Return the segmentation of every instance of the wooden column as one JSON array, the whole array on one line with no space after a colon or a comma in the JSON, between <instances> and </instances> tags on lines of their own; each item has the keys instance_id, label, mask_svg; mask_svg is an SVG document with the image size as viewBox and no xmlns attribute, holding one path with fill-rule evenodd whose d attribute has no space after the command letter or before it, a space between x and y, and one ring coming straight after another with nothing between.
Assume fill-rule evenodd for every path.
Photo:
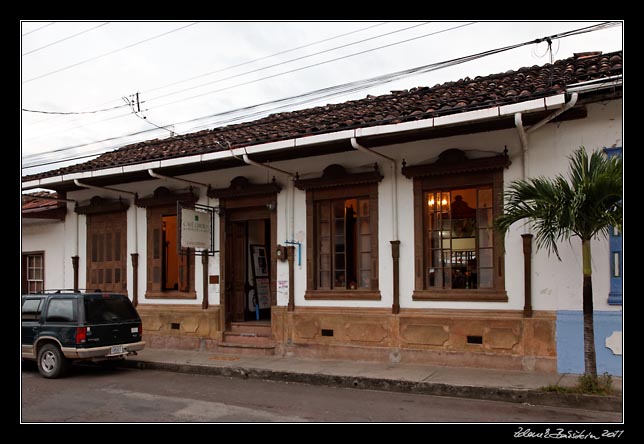
<instances>
[{"instance_id":1,"label":"wooden column","mask_svg":"<svg viewBox=\"0 0 644 444\"><path fill-rule=\"evenodd\" d=\"M209 260L208 255L208 250L204 250L202 254L202 272L203 292L202 309L207 309L209 305L208 298L208 264Z\"/></svg>"},{"instance_id":2,"label":"wooden column","mask_svg":"<svg viewBox=\"0 0 644 444\"><path fill-rule=\"evenodd\" d=\"M525 301L524 308L524 317L532 317L531 290L531 264L532 242L533 234L522 234L524 259L524 297Z\"/></svg>"},{"instance_id":3,"label":"wooden column","mask_svg":"<svg viewBox=\"0 0 644 444\"><path fill-rule=\"evenodd\" d=\"M393 264L393 296L392 313L397 315L400 311L399 296L399 268L400 246L400 240L391 241Z\"/></svg>"},{"instance_id":4,"label":"wooden column","mask_svg":"<svg viewBox=\"0 0 644 444\"><path fill-rule=\"evenodd\" d=\"M131 253L132 266L133 272L133 293L132 291L133 297L132 301L135 308L138 304L138 265L139 253Z\"/></svg>"},{"instance_id":5,"label":"wooden column","mask_svg":"<svg viewBox=\"0 0 644 444\"><path fill-rule=\"evenodd\" d=\"M294 303L294 269L295 249L294 245L286 247L287 253L287 257L289 268L289 298L287 311L291 312L294 311L295 306Z\"/></svg>"},{"instance_id":6,"label":"wooden column","mask_svg":"<svg viewBox=\"0 0 644 444\"><path fill-rule=\"evenodd\" d=\"M79 290L79 257L77 254L76 256L72 256L73 274L73 288L74 292L78 292Z\"/></svg>"}]
</instances>

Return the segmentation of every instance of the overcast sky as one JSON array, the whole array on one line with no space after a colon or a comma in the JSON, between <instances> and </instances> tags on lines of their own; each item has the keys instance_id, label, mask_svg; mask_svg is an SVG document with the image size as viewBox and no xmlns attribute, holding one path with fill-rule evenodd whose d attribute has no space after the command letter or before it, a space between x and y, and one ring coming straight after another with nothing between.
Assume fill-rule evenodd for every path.
<instances>
[{"instance_id":1,"label":"overcast sky","mask_svg":"<svg viewBox=\"0 0 644 444\"><path fill-rule=\"evenodd\" d=\"M433 86L438 83L548 63L551 57L547 43L533 44L496 55L334 97L313 97L314 101L277 109L293 102L282 102L222 115L217 114L415 67L448 60L593 25L598 22L206 22L21 22L21 108L33 111L87 113L61 115L21 111L23 175L89 160L85 157L65 163L40 164L108 151L134 142L171 136L171 131L182 134L258 118L269 113L323 105L420 86ZM569 57L575 52L595 51L612 52L623 48L623 30L621 25L599 31L552 41L553 60Z\"/></svg>"}]
</instances>

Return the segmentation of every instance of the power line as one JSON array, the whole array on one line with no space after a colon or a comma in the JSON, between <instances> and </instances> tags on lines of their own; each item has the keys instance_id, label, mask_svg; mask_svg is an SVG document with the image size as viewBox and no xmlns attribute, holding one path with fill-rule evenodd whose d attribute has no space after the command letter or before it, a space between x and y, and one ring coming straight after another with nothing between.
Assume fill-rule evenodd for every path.
<instances>
[{"instance_id":1,"label":"power line","mask_svg":"<svg viewBox=\"0 0 644 444\"><path fill-rule=\"evenodd\" d=\"M161 37L184 29L195 25L199 22L194 22L176 29L159 34L150 38L148 38L103 54L66 66L26 80L22 82L24 84L50 75L75 67L103 57L105 57L113 54L133 47L150 41Z\"/></svg>"},{"instance_id":2,"label":"power line","mask_svg":"<svg viewBox=\"0 0 644 444\"><path fill-rule=\"evenodd\" d=\"M389 22L383 22L356 30L341 34L289 49L248 61L233 65L213 71L205 73L178 81L163 85L143 92L144 93L155 91L186 82L210 75L230 70L239 67L277 56L322 43L367 30L373 28L387 24ZM101 103L96 106L116 101L115 99ZM43 119L38 121L33 124L52 120L50 119ZM122 115L121 117L128 116L126 115ZM375 39L381 35L374 37Z\"/></svg>"},{"instance_id":3,"label":"power line","mask_svg":"<svg viewBox=\"0 0 644 444\"><path fill-rule=\"evenodd\" d=\"M208 95L276 77L318 66L355 56L419 39L471 25L477 22L470 22L408 39L377 47L332 59L283 72L230 86L165 103L154 107L156 109ZM227 80L243 75L256 72L284 64L330 51L377 38L412 28L428 24L430 23L423 23L366 39L326 50L309 55L249 71L233 76L199 85L202 86ZM130 113L109 117L92 123L75 127L73 129L117 119L131 115ZM151 98L146 101L147 102L196 88L197 87L191 87L180 91ZM144 111L150 111L149 107Z\"/></svg>"},{"instance_id":4,"label":"power line","mask_svg":"<svg viewBox=\"0 0 644 444\"><path fill-rule=\"evenodd\" d=\"M325 93L325 95L302 101L296 104L301 104L350 92L352 93L375 85L390 82L405 77L446 68L477 59L504 52L524 46L539 43L548 39L558 39L595 31L618 25L620 23L610 22L578 29L542 38L490 50L470 55L431 64L408 69L367 79L321 89L286 98L224 112L176 123L175 125L201 120L211 117L232 114L240 110L247 110L270 104L281 103L296 99ZM94 144L126 138L157 130L144 130L137 132L93 142L62 148L45 153L44 155L80 148ZM24 166L23 169L37 167L95 156L97 153L78 157L66 158L62 160ZM258 113L247 114L232 119L213 123L215 124L246 119L251 116L272 111L292 105L288 104L268 110L264 110ZM209 122L208 126L214 124Z\"/></svg>"},{"instance_id":5,"label":"power line","mask_svg":"<svg viewBox=\"0 0 644 444\"><path fill-rule=\"evenodd\" d=\"M38 51L45 48L50 47L61 42L71 39L75 37L86 33L98 28L106 25L110 23L111 22L105 22L89 29L85 30L64 38L48 44L37 48L27 52L23 53L22 56L28 55Z\"/></svg>"},{"instance_id":6,"label":"power line","mask_svg":"<svg viewBox=\"0 0 644 444\"><path fill-rule=\"evenodd\" d=\"M421 26L425 26L431 23L429 22L418 24L404 28L361 40L338 46L324 50L315 53L302 56L263 67L215 80L190 87L148 99L150 101L184 92L212 84L218 83L245 75L284 65L290 63L340 49L362 43L372 40L404 31Z\"/></svg>"},{"instance_id":7,"label":"power line","mask_svg":"<svg viewBox=\"0 0 644 444\"><path fill-rule=\"evenodd\" d=\"M94 114L109 111L126 107L129 105L120 105L113 107L90 111L68 112L49 111L41 110L34 110L22 108L21 110L26 112L46 114L61 115L71 115Z\"/></svg>"},{"instance_id":8,"label":"power line","mask_svg":"<svg viewBox=\"0 0 644 444\"><path fill-rule=\"evenodd\" d=\"M475 24L477 22L470 22L470 23L459 25L453 27L411 38L381 46L346 55L305 66L267 76L218 89L163 104L155 106L155 109L181 102L227 90L254 83L311 68L363 54L389 47L428 37L434 35ZM172 94L150 98L148 102L167 96ZM227 80L234 77L229 77L221 80ZM218 81L209 83L217 83Z\"/></svg>"},{"instance_id":9,"label":"power line","mask_svg":"<svg viewBox=\"0 0 644 444\"><path fill-rule=\"evenodd\" d=\"M20 35L22 36L23 37L24 37L30 34L38 31L43 29L56 23L57 22L51 22L49 23L44 25L36 29Z\"/></svg>"}]
</instances>

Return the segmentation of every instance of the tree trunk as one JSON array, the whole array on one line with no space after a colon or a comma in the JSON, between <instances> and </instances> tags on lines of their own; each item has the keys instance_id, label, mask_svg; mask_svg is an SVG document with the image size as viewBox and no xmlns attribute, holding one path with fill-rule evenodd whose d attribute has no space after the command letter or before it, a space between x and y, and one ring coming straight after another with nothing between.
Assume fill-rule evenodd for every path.
<instances>
[{"instance_id":1,"label":"tree trunk","mask_svg":"<svg viewBox=\"0 0 644 444\"><path fill-rule=\"evenodd\" d=\"M590 239L587 240L583 239L582 244L583 274L583 309L584 331L584 351L585 375L597 376L595 347L594 338L593 301L592 280L591 257L591 243Z\"/></svg>"}]
</instances>

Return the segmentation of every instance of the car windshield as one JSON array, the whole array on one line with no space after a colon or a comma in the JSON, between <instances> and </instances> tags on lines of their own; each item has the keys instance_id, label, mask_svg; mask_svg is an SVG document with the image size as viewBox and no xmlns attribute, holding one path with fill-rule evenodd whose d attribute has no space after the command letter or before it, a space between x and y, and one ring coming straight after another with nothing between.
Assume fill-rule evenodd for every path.
<instances>
[{"instance_id":1,"label":"car windshield","mask_svg":"<svg viewBox=\"0 0 644 444\"><path fill-rule=\"evenodd\" d=\"M127 297L120 295L92 295L85 298L85 314L87 323L106 323L118 321L134 320L138 320L138 316L136 311Z\"/></svg>"}]
</instances>

